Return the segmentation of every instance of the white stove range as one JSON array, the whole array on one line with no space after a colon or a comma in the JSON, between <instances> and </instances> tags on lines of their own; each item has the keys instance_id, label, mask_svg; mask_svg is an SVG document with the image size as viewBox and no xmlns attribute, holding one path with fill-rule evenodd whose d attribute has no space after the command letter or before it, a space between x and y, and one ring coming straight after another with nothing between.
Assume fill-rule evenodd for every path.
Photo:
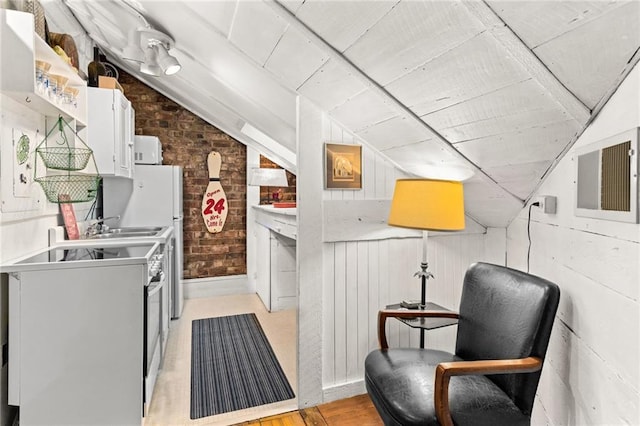
<instances>
[{"instance_id":1,"label":"white stove range","mask_svg":"<svg viewBox=\"0 0 640 426\"><path fill-rule=\"evenodd\" d=\"M2 266L2 272L9 272L9 404L19 406L23 424L93 424L97 421L103 424L140 424L146 404L150 401L161 358L163 318L168 316L164 309L163 290L166 286L166 278L163 270L166 263L161 243L152 241L98 241L73 244L61 244L41 250ZM71 400L74 410L68 409Z\"/></svg>"}]
</instances>

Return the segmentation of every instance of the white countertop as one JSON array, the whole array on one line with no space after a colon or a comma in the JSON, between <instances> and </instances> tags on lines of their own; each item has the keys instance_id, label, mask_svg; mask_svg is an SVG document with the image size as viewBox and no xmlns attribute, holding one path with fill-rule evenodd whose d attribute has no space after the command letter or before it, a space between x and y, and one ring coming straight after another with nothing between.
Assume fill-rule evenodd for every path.
<instances>
[{"instance_id":1,"label":"white countertop","mask_svg":"<svg viewBox=\"0 0 640 426\"><path fill-rule=\"evenodd\" d=\"M269 213L276 214L291 216L297 216L297 208L276 208L271 205L256 205L252 208Z\"/></svg>"}]
</instances>

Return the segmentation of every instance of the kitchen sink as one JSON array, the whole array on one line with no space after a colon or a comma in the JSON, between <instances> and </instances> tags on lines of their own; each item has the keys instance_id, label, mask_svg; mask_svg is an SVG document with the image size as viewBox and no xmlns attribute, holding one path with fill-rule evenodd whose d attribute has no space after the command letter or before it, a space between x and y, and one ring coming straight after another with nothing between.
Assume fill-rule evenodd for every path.
<instances>
[{"instance_id":1,"label":"kitchen sink","mask_svg":"<svg viewBox=\"0 0 640 426\"><path fill-rule=\"evenodd\" d=\"M113 228L109 228L108 233L118 233L120 234L125 233L148 232L156 233L164 228L162 227L147 226L149 227L129 227Z\"/></svg>"},{"instance_id":2,"label":"kitchen sink","mask_svg":"<svg viewBox=\"0 0 640 426\"><path fill-rule=\"evenodd\" d=\"M166 229L165 227L151 226L141 226L139 227L126 227L110 228L104 232L87 236L87 239L110 239L131 238L150 237L159 235Z\"/></svg>"},{"instance_id":3,"label":"kitchen sink","mask_svg":"<svg viewBox=\"0 0 640 426\"><path fill-rule=\"evenodd\" d=\"M96 239L127 238L144 237L157 235L158 231L129 231L111 232L110 232L88 236L87 239Z\"/></svg>"}]
</instances>

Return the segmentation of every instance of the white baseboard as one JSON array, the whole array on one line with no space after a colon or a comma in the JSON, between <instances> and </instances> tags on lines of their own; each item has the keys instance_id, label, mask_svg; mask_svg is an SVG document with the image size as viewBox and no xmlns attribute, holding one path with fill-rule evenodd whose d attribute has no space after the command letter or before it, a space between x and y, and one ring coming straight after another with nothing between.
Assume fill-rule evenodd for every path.
<instances>
[{"instance_id":1,"label":"white baseboard","mask_svg":"<svg viewBox=\"0 0 640 426\"><path fill-rule=\"evenodd\" d=\"M343 399L366 393L366 387L365 389L364 379L355 381L327 387L323 389L323 403L331 402L337 400Z\"/></svg>"},{"instance_id":2,"label":"white baseboard","mask_svg":"<svg viewBox=\"0 0 640 426\"><path fill-rule=\"evenodd\" d=\"M247 275L235 275L237 276L216 277L206 278L190 279L182 280L185 299L204 298L228 295L241 294L246 294L250 293L248 279Z\"/></svg>"}]
</instances>

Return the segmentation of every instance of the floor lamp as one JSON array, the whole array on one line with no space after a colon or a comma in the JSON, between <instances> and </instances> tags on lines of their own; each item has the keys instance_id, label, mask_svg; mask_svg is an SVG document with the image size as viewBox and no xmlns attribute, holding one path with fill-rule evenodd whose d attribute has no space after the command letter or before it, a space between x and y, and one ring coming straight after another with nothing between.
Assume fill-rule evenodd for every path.
<instances>
[{"instance_id":1,"label":"floor lamp","mask_svg":"<svg viewBox=\"0 0 640 426\"><path fill-rule=\"evenodd\" d=\"M426 281L434 276L428 271L427 252L428 231L457 231L465 228L463 182L428 179L400 179L396 182L388 220L388 225L423 230L422 261L420 265L421 270L413 274L421 279L421 310L426 306ZM421 329L420 340L420 347L424 347L424 329Z\"/></svg>"}]
</instances>

